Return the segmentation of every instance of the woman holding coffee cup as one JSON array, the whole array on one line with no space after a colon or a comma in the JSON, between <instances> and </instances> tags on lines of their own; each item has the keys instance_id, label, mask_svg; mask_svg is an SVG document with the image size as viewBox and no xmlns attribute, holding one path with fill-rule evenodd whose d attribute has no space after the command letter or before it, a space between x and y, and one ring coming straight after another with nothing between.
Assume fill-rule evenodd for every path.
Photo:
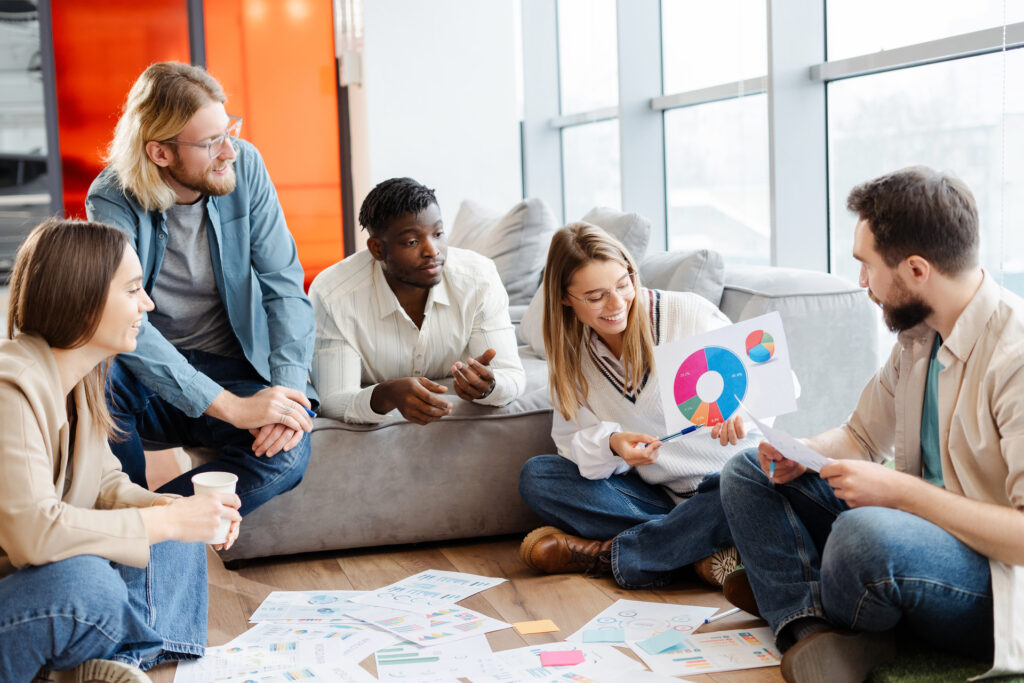
<instances>
[{"instance_id":1,"label":"woman holding coffee cup","mask_svg":"<svg viewBox=\"0 0 1024 683\"><path fill-rule=\"evenodd\" d=\"M238 535L239 497L225 493L181 497L155 494L130 482L106 441L118 433L104 402L105 362L116 354L133 350L144 313L154 307L141 284L142 268L124 233L97 223L51 219L34 229L18 252L11 280L8 328L9 340L0 341L0 667L6 681L51 680L39 669L75 670L55 680L149 681L142 671L163 661L201 657L206 643L207 589L205 542L214 538L223 517L231 522L223 547L229 547Z\"/></svg>"}]
</instances>

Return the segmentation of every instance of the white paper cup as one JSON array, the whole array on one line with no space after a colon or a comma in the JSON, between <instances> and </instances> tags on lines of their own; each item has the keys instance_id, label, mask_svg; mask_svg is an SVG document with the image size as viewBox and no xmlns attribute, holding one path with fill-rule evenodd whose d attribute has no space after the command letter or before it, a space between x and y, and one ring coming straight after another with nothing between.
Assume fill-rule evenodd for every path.
<instances>
[{"instance_id":1,"label":"white paper cup","mask_svg":"<svg viewBox=\"0 0 1024 683\"><path fill-rule=\"evenodd\" d=\"M209 493L235 493L238 476L232 473L220 471L207 471L195 475L191 477L195 493L199 495ZM215 545L222 544L226 542L231 520L225 517L221 519L214 536L206 542Z\"/></svg>"}]
</instances>

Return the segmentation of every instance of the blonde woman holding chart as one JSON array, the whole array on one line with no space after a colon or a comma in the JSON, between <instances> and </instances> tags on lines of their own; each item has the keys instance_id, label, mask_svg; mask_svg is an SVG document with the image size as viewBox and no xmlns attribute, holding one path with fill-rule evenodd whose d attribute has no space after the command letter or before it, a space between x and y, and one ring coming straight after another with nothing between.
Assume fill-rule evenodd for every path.
<instances>
[{"instance_id":1,"label":"blonde woman holding chart","mask_svg":"<svg viewBox=\"0 0 1024 683\"><path fill-rule=\"evenodd\" d=\"M519 554L528 566L547 573L576 572L612 574L620 587L646 588L664 585L692 564L702 579L717 586L736 565L737 557L719 499L717 473L731 455L758 443L748 436L738 415L707 430L658 440L665 424L654 365L653 346L728 325L730 321L711 304L695 294L652 290L641 287L635 262L620 242L597 226L577 222L562 229L552 239L544 275L543 340L549 366L549 384L555 409L552 436L559 453L534 457L523 466L519 486L522 497L550 525L533 531L525 538Z\"/></svg>"}]
</instances>

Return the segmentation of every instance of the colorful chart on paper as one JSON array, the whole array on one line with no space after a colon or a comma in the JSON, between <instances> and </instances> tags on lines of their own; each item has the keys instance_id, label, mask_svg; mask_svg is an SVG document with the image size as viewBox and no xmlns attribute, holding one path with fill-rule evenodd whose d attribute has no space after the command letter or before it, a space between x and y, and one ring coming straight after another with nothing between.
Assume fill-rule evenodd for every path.
<instances>
[{"instance_id":1,"label":"colorful chart on paper","mask_svg":"<svg viewBox=\"0 0 1024 683\"><path fill-rule=\"evenodd\" d=\"M773 337L767 332L763 330L755 330L746 337L745 346L748 357L756 363L763 363L772 359L775 353L775 342Z\"/></svg>"},{"instance_id":2,"label":"colorful chart on paper","mask_svg":"<svg viewBox=\"0 0 1024 683\"><path fill-rule=\"evenodd\" d=\"M674 398L680 413L693 424L711 427L728 420L739 407L739 401L745 397L747 388L747 374L742 362L733 352L721 347L707 346L689 355L677 369L674 384Z\"/></svg>"}]
</instances>

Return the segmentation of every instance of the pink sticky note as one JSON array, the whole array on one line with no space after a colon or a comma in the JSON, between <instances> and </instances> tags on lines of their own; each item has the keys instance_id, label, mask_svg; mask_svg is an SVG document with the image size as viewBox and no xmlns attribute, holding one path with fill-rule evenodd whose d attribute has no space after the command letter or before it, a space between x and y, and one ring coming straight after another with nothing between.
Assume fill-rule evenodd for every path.
<instances>
[{"instance_id":1,"label":"pink sticky note","mask_svg":"<svg viewBox=\"0 0 1024 683\"><path fill-rule=\"evenodd\" d=\"M546 667L551 666L561 666L581 664L585 661L584 653L580 650L569 650L567 651L546 651L540 653L541 664Z\"/></svg>"}]
</instances>

